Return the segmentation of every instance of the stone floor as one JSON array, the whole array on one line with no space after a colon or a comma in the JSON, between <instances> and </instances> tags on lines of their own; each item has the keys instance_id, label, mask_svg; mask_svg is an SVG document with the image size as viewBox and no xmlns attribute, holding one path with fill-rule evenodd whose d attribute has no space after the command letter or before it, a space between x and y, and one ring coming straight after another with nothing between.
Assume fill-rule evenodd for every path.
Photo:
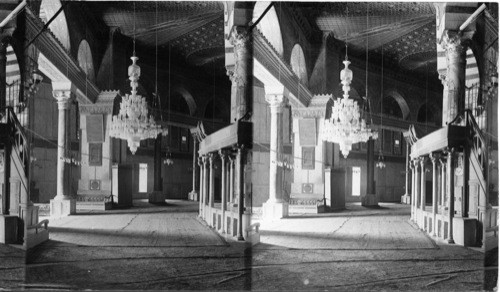
<instances>
[{"instance_id":1,"label":"stone floor","mask_svg":"<svg viewBox=\"0 0 500 292\"><path fill-rule=\"evenodd\" d=\"M22 284L25 278L25 260L26 262L25 252L20 246L16 246L0 244L0 290L9 290L19 288Z\"/></svg>"},{"instance_id":2,"label":"stone floor","mask_svg":"<svg viewBox=\"0 0 500 292\"><path fill-rule=\"evenodd\" d=\"M50 221L51 240L29 251L24 288L51 289L108 289L243 290L432 290L465 291L491 289L496 281L498 251L487 253L492 265L484 269L484 253L463 247L437 244L408 222L409 207L398 204L387 204L378 209L366 209L357 205L350 206L346 212L316 216L298 216L273 223L262 222L261 243L252 247L229 238L225 239L196 219L198 203L171 200L167 206L151 206L144 202L135 202L136 206L131 209L106 211L106 213L88 213Z\"/></svg>"}]
</instances>

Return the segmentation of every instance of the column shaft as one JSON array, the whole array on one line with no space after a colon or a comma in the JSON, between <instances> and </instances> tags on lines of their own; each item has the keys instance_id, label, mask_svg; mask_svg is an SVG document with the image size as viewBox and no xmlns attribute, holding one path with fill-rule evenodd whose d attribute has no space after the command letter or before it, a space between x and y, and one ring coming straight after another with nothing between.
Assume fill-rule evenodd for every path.
<instances>
[{"instance_id":1,"label":"column shaft","mask_svg":"<svg viewBox=\"0 0 500 292\"><path fill-rule=\"evenodd\" d=\"M405 172L405 193L406 195L410 195L413 190L413 189L410 190L409 188L411 183L410 182L410 163L409 159L410 151L409 143L406 143L406 157Z\"/></svg>"},{"instance_id":2,"label":"column shaft","mask_svg":"<svg viewBox=\"0 0 500 292\"><path fill-rule=\"evenodd\" d=\"M453 229L454 207L454 153L454 149L452 149L448 152L447 167L447 182L448 202L449 218L448 239L448 243L454 243L453 234Z\"/></svg>"},{"instance_id":3,"label":"column shaft","mask_svg":"<svg viewBox=\"0 0 500 292\"><path fill-rule=\"evenodd\" d=\"M213 154L210 154L209 156L210 172L209 191L209 205L212 209L214 206L214 187L215 183L214 179L214 158L215 158Z\"/></svg>"},{"instance_id":4,"label":"column shaft","mask_svg":"<svg viewBox=\"0 0 500 292\"><path fill-rule=\"evenodd\" d=\"M411 180L411 200L410 204L411 208L411 220L413 220L414 221L416 217L415 208L416 203L415 180L415 175L416 177L415 169L415 165L413 161L411 161L411 173L412 171Z\"/></svg>"},{"instance_id":5,"label":"column shaft","mask_svg":"<svg viewBox=\"0 0 500 292\"><path fill-rule=\"evenodd\" d=\"M195 139L193 139L193 162L192 183L192 193L195 193L196 191L196 168L197 162L196 164L197 156L196 152L197 144L197 140Z\"/></svg>"},{"instance_id":6,"label":"column shaft","mask_svg":"<svg viewBox=\"0 0 500 292\"><path fill-rule=\"evenodd\" d=\"M58 158L57 163L57 170L56 199L69 199L67 192L66 182L67 184L66 175L66 170L64 158L66 158L67 154L67 130L68 122L67 124L68 116L67 112L69 108L70 95L70 91L60 91L55 93L55 98L57 99L58 109L58 143L57 154Z\"/></svg>"},{"instance_id":7,"label":"column shaft","mask_svg":"<svg viewBox=\"0 0 500 292\"><path fill-rule=\"evenodd\" d=\"M426 201L426 173L425 166L426 158L424 157L422 157L420 161L421 165L421 187L420 185L421 191L420 189L421 197L421 207L422 211L425 211Z\"/></svg>"},{"instance_id":8,"label":"column shaft","mask_svg":"<svg viewBox=\"0 0 500 292\"><path fill-rule=\"evenodd\" d=\"M229 177L229 201L232 203L234 203L234 183L235 181L234 172L235 174L234 169L235 159L230 157L229 162L230 166Z\"/></svg>"},{"instance_id":9,"label":"column shaft","mask_svg":"<svg viewBox=\"0 0 500 292\"><path fill-rule=\"evenodd\" d=\"M221 202L222 219L221 225L222 233L225 233L225 221L226 223L225 217L225 213L227 204L226 187L226 160L227 156L225 152L220 151L219 153L221 158Z\"/></svg>"},{"instance_id":10,"label":"column shaft","mask_svg":"<svg viewBox=\"0 0 500 292\"><path fill-rule=\"evenodd\" d=\"M244 201L244 173L243 150L240 148L238 148L237 157L236 159L238 175L237 185L238 197L238 240L244 240L243 233L243 223Z\"/></svg>"},{"instance_id":11,"label":"column shaft","mask_svg":"<svg viewBox=\"0 0 500 292\"><path fill-rule=\"evenodd\" d=\"M281 197L278 193L278 160L280 156L280 147L282 138L280 126L282 107L283 95L266 95L266 100L270 105L271 118L270 133L270 153L269 188L269 202L281 202Z\"/></svg>"},{"instance_id":12,"label":"column shaft","mask_svg":"<svg viewBox=\"0 0 500 292\"><path fill-rule=\"evenodd\" d=\"M203 207L203 193L204 175L204 169L203 164L202 157L198 157L198 162L200 177L199 196L198 195L199 205L199 216L202 216L203 212L202 213Z\"/></svg>"},{"instance_id":13,"label":"column shaft","mask_svg":"<svg viewBox=\"0 0 500 292\"><path fill-rule=\"evenodd\" d=\"M433 236L436 236L436 229L437 225L436 221L437 215L437 195L438 189L437 185L438 179L438 169L437 160L439 158L431 154L430 156L432 163L433 168L432 185L432 208L433 222L432 220L433 225L432 229L433 233Z\"/></svg>"}]
</instances>

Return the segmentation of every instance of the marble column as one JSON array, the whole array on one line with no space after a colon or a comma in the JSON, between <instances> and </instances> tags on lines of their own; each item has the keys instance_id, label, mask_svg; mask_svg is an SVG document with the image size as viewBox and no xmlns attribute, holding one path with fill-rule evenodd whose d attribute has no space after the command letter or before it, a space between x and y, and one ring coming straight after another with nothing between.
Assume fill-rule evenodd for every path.
<instances>
[{"instance_id":1,"label":"marble column","mask_svg":"<svg viewBox=\"0 0 500 292\"><path fill-rule=\"evenodd\" d=\"M153 192L148 193L148 202L152 204L164 204L166 199L166 194L163 193L163 187L161 171L162 169L162 163L161 154L162 134L160 134L155 138L154 155L154 160L153 167L154 171Z\"/></svg>"},{"instance_id":2,"label":"marble column","mask_svg":"<svg viewBox=\"0 0 500 292\"><path fill-rule=\"evenodd\" d=\"M192 165L193 169L192 176L192 190L189 195L189 199L196 201L198 200L198 194L196 190L196 181L197 179L196 174L196 170L197 162L196 164L197 158L197 140L194 135L193 138L193 161Z\"/></svg>"},{"instance_id":3,"label":"marble column","mask_svg":"<svg viewBox=\"0 0 500 292\"><path fill-rule=\"evenodd\" d=\"M202 157L198 157L198 162L200 178L199 193L198 202L199 200L199 216L202 217L203 211L203 199L202 201L203 196L203 192L204 174L203 159Z\"/></svg>"},{"instance_id":4,"label":"marble column","mask_svg":"<svg viewBox=\"0 0 500 292\"><path fill-rule=\"evenodd\" d=\"M225 234L225 221L226 223L225 214L227 206L227 197L226 180L226 176L227 176L226 172L227 152L220 149L219 153L221 160L221 207L222 217L221 232Z\"/></svg>"},{"instance_id":5,"label":"marble column","mask_svg":"<svg viewBox=\"0 0 500 292\"><path fill-rule=\"evenodd\" d=\"M418 158L414 160L415 177L414 180L414 188L415 196L414 194L415 201L414 208L415 218L415 222L417 223L421 222L419 221L420 215L419 209L421 199L420 190L421 190L420 185L420 179L421 175L420 168L420 162Z\"/></svg>"},{"instance_id":6,"label":"marble column","mask_svg":"<svg viewBox=\"0 0 500 292\"><path fill-rule=\"evenodd\" d=\"M238 221L237 236L238 240L242 241L244 240L243 233L243 223L244 201L244 168L243 153L243 149L239 147L237 150L236 163L238 177L236 186L238 201Z\"/></svg>"},{"instance_id":7,"label":"marble column","mask_svg":"<svg viewBox=\"0 0 500 292\"><path fill-rule=\"evenodd\" d=\"M448 30L444 32L441 43L441 46L445 49L447 65L446 74L440 76L444 86L443 99L443 103L448 103L443 105L443 126L452 120L465 109L465 84L466 56L467 46L470 40L468 34L463 34L456 31Z\"/></svg>"},{"instance_id":8,"label":"marble column","mask_svg":"<svg viewBox=\"0 0 500 292\"><path fill-rule=\"evenodd\" d=\"M253 50L252 33L248 31L246 27L241 27L235 26L231 31L231 41L234 47L234 54L235 62L234 71L228 71L228 74L232 82L231 97L231 121L234 122L245 116L247 112L251 111L252 106L253 86L252 88L253 72Z\"/></svg>"},{"instance_id":9,"label":"marble column","mask_svg":"<svg viewBox=\"0 0 500 292\"><path fill-rule=\"evenodd\" d=\"M7 104L6 95L6 76L7 54L7 49L8 43L4 41L1 41L0 44L0 108L4 108Z\"/></svg>"},{"instance_id":10,"label":"marble column","mask_svg":"<svg viewBox=\"0 0 500 292\"><path fill-rule=\"evenodd\" d=\"M361 202L362 206L378 206L378 200L376 194L375 184L374 177L375 168L374 147L374 140L370 137L367 143L367 185L366 194L361 197Z\"/></svg>"},{"instance_id":11,"label":"marble column","mask_svg":"<svg viewBox=\"0 0 500 292\"><path fill-rule=\"evenodd\" d=\"M234 203L235 196L234 195L234 186L235 178L234 176L235 172L234 170L235 158L231 156L229 156L229 201L230 203Z\"/></svg>"},{"instance_id":12,"label":"marble column","mask_svg":"<svg viewBox=\"0 0 500 292\"><path fill-rule=\"evenodd\" d=\"M271 114L270 129L270 151L269 155L270 159L269 180L269 200L263 204L263 215L266 220L273 220L288 216L287 212L288 208L287 203L282 200L282 196L278 191L281 185L278 174L278 157L280 157L280 153L282 142L282 120L283 98L283 94L267 94L265 98L269 105Z\"/></svg>"},{"instance_id":13,"label":"marble column","mask_svg":"<svg viewBox=\"0 0 500 292\"><path fill-rule=\"evenodd\" d=\"M51 216L56 217L61 217L76 213L76 200L71 197L68 192L68 180L65 159L68 153L67 150L68 134L67 127L69 126L68 119L68 112L70 107L71 97L71 90L58 90L53 92L54 97L57 101L58 107L58 136L57 159L56 186L56 195L53 200L50 201L50 208Z\"/></svg>"},{"instance_id":14,"label":"marble column","mask_svg":"<svg viewBox=\"0 0 500 292\"><path fill-rule=\"evenodd\" d=\"M203 183L202 181L203 187L201 197L201 201L203 212L202 211L202 216L206 221L206 214L207 206L206 208L207 202L207 198L208 190L207 192L208 184L208 158L205 154L202 159L203 165Z\"/></svg>"},{"instance_id":15,"label":"marble column","mask_svg":"<svg viewBox=\"0 0 500 292\"><path fill-rule=\"evenodd\" d=\"M426 172L425 167L426 161L426 157L422 157L420 158L421 174L421 178L420 176L421 181L420 188L421 200L421 204L420 206L422 211L425 211L426 201Z\"/></svg>"},{"instance_id":16,"label":"marble column","mask_svg":"<svg viewBox=\"0 0 500 292\"><path fill-rule=\"evenodd\" d=\"M448 204L449 217L448 238L448 243L453 244L455 243L453 237L453 229L454 207L454 165L453 167L454 161L454 150L453 148L448 151L447 162L447 182Z\"/></svg>"},{"instance_id":17,"label":"marble column","mask_svg":"<svg viewBox=\"0 0 500 292\"><path fill-rule=\"evenodd\" d=\"M413 189L410 190L410 184L411 186L410 177L410 168L411 168L409 159L410 153L410 147L409 143L406 143L406 154L405 175L405 193L402 197L401 199L401 203L407 204L411 204L411 193Z\"/></svg>"},{"instance_id":18,"label":"marble column","mask_svg":"<svg viewBox=\"0 0 500 292\"><path fill-rule=\"evenodd\" d=\"M214 170L215 166L214 163L215 155L212 153L211 152L208 156L209 162L209 167L210 171L209 178L209 205L210 209L209 210L214 207L214 189L215 183Z\"/></svg>"},{"instance_id":19,"label":"marble column","mask_svg":"<svg viewBox=\"0 0 500 292\"><path fill-rule=\"evenodd\" d=\"M446 161L445 159L441 159L439 160L441 167L441 178L440 182L441 184L440 201L441 213L443 213L443 209L445 208L446 204Z\"/></svg>"},{"instance_id":20,"label":"marble column","mask_svg":"<svg viewBox=\"0 0 500 292\"><path fill-rule=\"evenodd\" d=\"M413 221L415 221L416 216L414 208L416 204L415 195L415 165L413 160L412 159L409 163L411 170L412 173L411 178L411 194L410 192L411 198L410 202L411 210L411 218L409 218Z\"/></svg>"},{"instance_id":21,"label":"marble column","mask_svg":"<svg viewBox=\"0 0 500 292\"><path fill-rule=\"evenodd\" d=\"M281 129L280 127L282 116L282 109L283 95L266 95L266 101L269 103L271 115L270 130L270 153L269 155L270 159L269 182L269 202L280 202L282 197L278 195L278 160L280 148L282 141Z\"/></svg>"},{"instance_id":22,"label":"marble column","mask_svg":"<svg viewBox=\"0 0 500 292\"><path fill-rule=\"evenodd\" d=\"M439 156L435 154L430 154L430 158L432 163L433 172L432 170L432 224L433 222L432 228L433 236L437 236L436 231L437 225L436 221L437 215L437 207L438 199L437 201L438 185L438 164Z\"/></svg>"}]
</instances>

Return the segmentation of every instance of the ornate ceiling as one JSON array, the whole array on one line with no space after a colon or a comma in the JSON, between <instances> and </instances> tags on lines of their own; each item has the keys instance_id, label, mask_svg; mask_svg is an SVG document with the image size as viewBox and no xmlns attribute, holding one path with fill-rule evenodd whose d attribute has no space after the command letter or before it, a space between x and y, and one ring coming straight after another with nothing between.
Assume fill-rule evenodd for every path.
<instances>
[{"instance_id":1,"label":"ornate ceiling","mask_svg":"<svg viewBox=\"0 0 500 292\"><path fill-rule=\"evenodd\" d=\"M160 49L169 46L195 65L202 65L215 59L222 59L224 55L224 41L223 37L224 31L223 21L224 9L222 2L192 2L180 1L134 2L118 1L114 2L87 2L92 12L104 22L108 27L119 27L122 34L131 38L135 37L137 44L152 48L157 44Z\"/></svg>"},{"instance_id":2,"label":"ornate ceiling","mask_svg":"<svg viewBox=\"0 0 500 292\"><path fill-rule=\"evenodd\" d=\"M337 40L348 43L350 55L364 56L366 49L380 58L382 54L386 63L402 67L407 70L436 71L435 9L433 4L428 2L278 2L279 6L288 9L306 35L332 34ZM214 62L224 62L224 29L223 25L224 11L223 3L215 1L191 2L180 1L134 2L116 1L114 2L86 2L92 12L109 27L119 27L123 35L135 37L139 45L154 47L157 41L159 48L164 48L169 45L192 65L204 65Z\"/></svg>"},{"instance_id":3,"label":"ornate ceiling","mask_svg":"<svg viewBox=\"0 0 500 292\"><path fill-rule=\"evenodd\" d=\"M383 55L387 62L397 65L409 70L428 68L433 66L435 71L436 54L435 27L435 9L432 3L422 2L370 2L366 3L348 2L334 2L314 3L309 2L305 3L291 3L290 8L294 13L303 15L315 27L324 33L332 34L337 39L347 43L351 53L357 55L363 55L367 49L372 53Z\"/></svg>"}]
</instances>

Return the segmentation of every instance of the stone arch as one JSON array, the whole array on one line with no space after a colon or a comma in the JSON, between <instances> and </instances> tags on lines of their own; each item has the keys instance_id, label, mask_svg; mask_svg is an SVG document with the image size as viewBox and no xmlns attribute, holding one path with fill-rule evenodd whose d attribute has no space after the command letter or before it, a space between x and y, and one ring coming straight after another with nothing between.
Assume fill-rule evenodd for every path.
<instances>
[{"instance_id":1,"label":"stone arch","mask_svg":"<svg viewBox=\"0 0 500 292\"><path fill-rule=\"evenodd\" d=\"M275 9L273 5L270 9L257 25L257 29L259 30L275 49L279 56L283 56L283 42L280 23ZM253 11L253 15L252 22L256 22L271 2L265 1L257 1L254 7Z\"/></svg>"},{"instance_id":2,"label":"stone arch","mask_svg":"<svg viewBox=\"0 0 500 292\"><path fill-rule=\"evenodd\" d=\"M195 113L197 109L197 105L195 100L189 91L184 88L185 87L178 86L174 86L173 89L173 93L177 93L181 95L186 103L189 109L189 115L193 116Z\"/></svg>"},{"instance_id":3,"label":"stone arch","mask_svg":"<svg viewBox=\"0 0 500 292\"><path fill-rule=\"evenodd\" d=\"M69 32L68 25L64 11L61 11L57 17L48 27L61 43L66 50L70 50L70 36ZM52 18L61 7L61 0L42 0L40 6L40 13L39 15L43 22L45 23Z\"/></svg>"},{"instance_id":4,"label":"stone arch","mask_svg":"<svg viewBox=\"0 0 500 292\"><path fill-rule=\"evenodd\" d=\"M384 92L384 107L385 105L385 100L389 98L396 102L399 107L401 111L402 117L400 117L404 120L407 120L410 116L410 110L408 104L403 96L395 89L390 89Z\"/></svg>"},{"instance_id":5,"label":"stone arch","mask_svg":"<svg viewBox=\"0 0 500 292\"><path fill-rule=\"evenodd\" d=\"M230 115L230 109L227 104L221 99L210 98L205 104L203 111L201 112L201 116L206 119L209 119L218 118L224 121L229 121ZM214 109L217 108L217 110Z\"/></svg>"},{"instance_id":6,"label":"stone arch","mask_svg":"<svg viewBox=\"0 0 500 292\"><path fill-rule=\"evenodd\" d=\"M295 44L292 50L290 60L290 64L294 73L296 74L300 81L300 82L306 86L308 86L307 65L306 66L305 56L302 48L299 43Z\"/></svg>"},{"instance_id":7,"label":"stone arch","mask_svg":"<svg viewBox=\"0 0 500 292\"><path fill-rule=\"evenodd\" d=\"M95 72L92 54L90 46L88 42L85 39L81 41L78 49L78 53L77 57L79 65L83 70L86 74L90 81L91 80L94 84L95 82Z\"/></svg>"},{"instance_id":8,"label":"stone arch","mask_svg":"<svg viewBox=\"0 0 500 292\"><path fill-rule=\"evenodd\" d=\"M430 102L427 102L420 105L417 112L417 122L422 123L426 123L438 126L442 123L441 122L438 115L439 111L438 106Z\"/></svg>"}]
</instances>

